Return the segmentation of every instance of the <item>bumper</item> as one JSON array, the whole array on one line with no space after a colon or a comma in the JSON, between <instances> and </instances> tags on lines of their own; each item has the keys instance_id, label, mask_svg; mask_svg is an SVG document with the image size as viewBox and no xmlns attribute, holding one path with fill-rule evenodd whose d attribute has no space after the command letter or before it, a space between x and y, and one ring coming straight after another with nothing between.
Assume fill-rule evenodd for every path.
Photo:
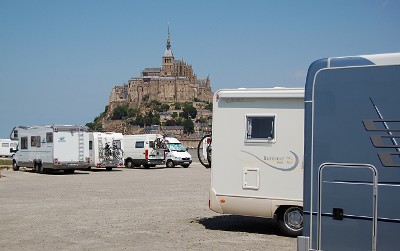
<instances>
[{"instance_id":1,"label":"bumper","mask_svg":"<svg viewBox=\"0 0 400 251\"><path fill-rule=\"evenodd\" d=\"M172 160L175 165L190 165L192 162L192 160Z\"/></svg>"}]
</instances>

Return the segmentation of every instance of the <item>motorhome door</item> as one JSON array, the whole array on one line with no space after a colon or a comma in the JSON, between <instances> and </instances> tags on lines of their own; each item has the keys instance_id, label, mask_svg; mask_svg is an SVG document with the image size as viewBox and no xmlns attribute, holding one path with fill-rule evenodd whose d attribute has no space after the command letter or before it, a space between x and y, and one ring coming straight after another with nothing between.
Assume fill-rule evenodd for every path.
<instances>
[{"instance_id":1,"label":"motorhome door","mask_svg":"<svg viewBox=\"0 0 400 251\"><path fill-rule=\"evenodd\" d=\"M340 164L328 163L320 166L318 192L319 196L318 203L318 250L376 250L377 209L377 173L376 168L370 165L350 164ZM362 182L351 179L351 177L361 177L369 177Z\"/></svg>"}]
</instances>

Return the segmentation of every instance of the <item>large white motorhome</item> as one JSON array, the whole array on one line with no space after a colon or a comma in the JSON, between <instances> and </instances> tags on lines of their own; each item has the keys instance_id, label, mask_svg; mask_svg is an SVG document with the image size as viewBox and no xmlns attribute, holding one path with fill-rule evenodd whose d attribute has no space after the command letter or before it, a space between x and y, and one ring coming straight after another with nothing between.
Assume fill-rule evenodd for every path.
<instances>
[{"instance_id":1,"label":"large white motorhome","mask_svg":"<svg viewBox=\"0 0 400 251\"><path fill-rule=\"evenodd\" d=\"M165 151L165 147L161 146L163 136L159 134L138 134L134 135L124 135L123 137L124 163L127 168L139 167L142 165L146 168L154 167L157 165L162 165L165 163L164 159Z\"/></svg>"},{"instance_id":2,"label":"large white motorhome","mask_svg":"<svg viewBox=\"0 0 400 251\"><path fill-rule=\"evenodd\" d=\"M111 171L112 169L123 165L123 137L122 133L108 132L89 132L89 144L90 162L90 166L93 167L106 168L107 171Z\"/></svg>"},{"instance_id":3,"label":"large white motorhome","mask_svg":"<svg viewBox=\"0 0 400 251\"><path fill-rule=\"evenodd\" d=\"M226 89L217 91L213 97L212 155L211 182L209 207L213 211L224 214L231 214L271 218L276 217L280 228L284 234L291 236L299 235L302 230L303 216L302 218L303 148L304 100L304 89L298 88L278 88L242 89Z\"/></svg>"},{"instance_id":4,"label":"large white motorhome","mask_svg":"<svg viewBox=\"0 0 400 251\"><path fill-rule=\"evenodd\" d=\"M18 141L7 139L0 139L0 156L8 157L12 157L14 155L13 151L17 149Z\"/></svg>"},{"instance_id":5,"label":"large white motorhome","mask_svg":"<svg viewBox=\"0 0 400 251\"><path fill-rule=\"evenodd\" d=\"M34 168L35 172L42 173L48 169L63 170L66 173L72 173L77 169L84 169L88 168L90 164L89 149L89 135L87 126L69 125L50 125L46 126L18 126L13 129L10 136L10 140L18 140L19 146L14 156L13 163L13 170L18 171L20 166Z\"/></svg>"},{"instance_id":6,"label":"large white motorhome","mask_svg":"<svg viewBox=\"0 0 400 251\"><path fill-rule=\"evenodd\" d=\"M304 227L303 236L298 236L297 251L321 250L328 251L344 250L359 251L374 251L399 250L400 214L400 133L400 114L398 105L400 89L400 53L320 59L310 65L306 81L305 94L304 204Z\"/></svg>"}]
</instances>

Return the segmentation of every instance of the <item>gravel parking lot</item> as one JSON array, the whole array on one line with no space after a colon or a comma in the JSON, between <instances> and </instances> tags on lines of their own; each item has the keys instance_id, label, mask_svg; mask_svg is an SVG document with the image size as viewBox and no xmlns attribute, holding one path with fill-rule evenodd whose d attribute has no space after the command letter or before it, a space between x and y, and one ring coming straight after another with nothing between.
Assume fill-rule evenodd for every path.
<instances>
[{"instance_id":1,"label":"gravel parking lot","mask_svg":"<svg viewBox=\"0 0 400 251\"><path fill-rule=\"evenodd\" d=\"M296 239L282 236L273 220L259 218L216 214L208 209L208 191L210 184L210 172L195 161L189 168L116 169L110 172L100 169L89 171L77 171L73 174L66 175L61 172L55 172L47 174L37 174L30 171L15 172L11 169L1 171L4 177L0 179L0 237L0 250L296 250Z\"/></svg>"}]
</instances>

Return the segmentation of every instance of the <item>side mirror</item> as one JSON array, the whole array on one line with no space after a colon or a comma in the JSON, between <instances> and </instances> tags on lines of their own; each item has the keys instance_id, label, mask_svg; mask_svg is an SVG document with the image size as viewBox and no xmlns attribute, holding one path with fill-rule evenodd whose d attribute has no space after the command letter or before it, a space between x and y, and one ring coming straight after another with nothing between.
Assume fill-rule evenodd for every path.
<instances>
[{"instance_id":1,"label":"side mirror","mask_svg":"<svg viewBox=\"0 0 400 251\"><path fill-rule=\"evenodd\" d=\"M10 153L16 153L18 150L19 149L10 148Z\"/></svg>"}]
</instances>

